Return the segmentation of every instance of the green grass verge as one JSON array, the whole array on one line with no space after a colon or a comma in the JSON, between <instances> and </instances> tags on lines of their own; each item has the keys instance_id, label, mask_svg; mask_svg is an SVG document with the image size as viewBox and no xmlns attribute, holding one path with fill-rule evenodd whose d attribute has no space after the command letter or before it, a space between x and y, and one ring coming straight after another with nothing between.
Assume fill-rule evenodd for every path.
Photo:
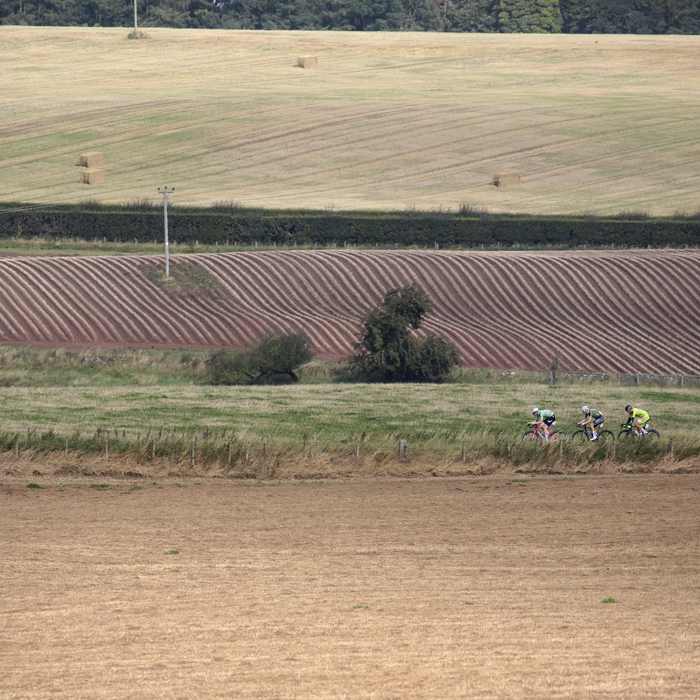
<instances>
[{"instance_id":1,"label":"green grass verge","mask_svg":"<svg viewBox=\"0 0 700 700\"><path fill-rule=\"evenodd\" d=\"M103 451L105 439L110 439L110 451L149 450L154 439L160 455L187 449L192 438L210 446L213 454L221 455L230 441L256 449L264 445L297 453L314 445L317 450L351 453L359 442L363 451L395 450L398 439L407 439L411 455L455 456L465 442L468 450L525 462L547 452L521 443L531 405L553 409L558 416L558 427L572 434L583 402L602 410L607 417L606 426L616 433L625 416L623 408L627 402L647 408L652 417L652 426L661 432L662 442L620 445L618 452L636 456L639 462L656 458L668 451L668 438L676 441L675 454L679 459L700 452L700 390L691 388L654 389L601 384L551 387L526 383L421 385L354 385L320 384L268 387L169 386L165 387L9 387L4 392L4 406L0 449L10 450L18 439L21 446L44 450L61 450L69 437L72 449ZM607 448L591 444L585 448L592 459L604 459Z\"/></svg>"}]
</instances>

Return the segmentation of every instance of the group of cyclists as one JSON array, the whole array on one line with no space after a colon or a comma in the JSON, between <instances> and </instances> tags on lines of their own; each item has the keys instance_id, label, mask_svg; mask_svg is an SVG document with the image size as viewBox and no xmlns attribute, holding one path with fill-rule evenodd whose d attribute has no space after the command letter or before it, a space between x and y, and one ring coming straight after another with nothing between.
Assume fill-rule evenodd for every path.
<instances>
[{"instance_id":1,"label":"group of cyclists","mask_svg":"<svg viewBox=\"0 0 700 700\"><path fill-rule=\"evenodd\" d=\"M534 418L532 423L535 429L539 431L543 438L547 441L552 433L552 428L556 423L556 415L550 410L536 408L530 410ZM597 440L604 421L604 417L602 412L585 405L580 409L584 416L583 420L578 423L584 430L587 426L591 432L593 441ZM632 425L632 429L637 436L642 436L647 434L648 423L650 418L648 412L642 409L627 405L624 410L629 414Z\"/></svg>"}]
</instances>

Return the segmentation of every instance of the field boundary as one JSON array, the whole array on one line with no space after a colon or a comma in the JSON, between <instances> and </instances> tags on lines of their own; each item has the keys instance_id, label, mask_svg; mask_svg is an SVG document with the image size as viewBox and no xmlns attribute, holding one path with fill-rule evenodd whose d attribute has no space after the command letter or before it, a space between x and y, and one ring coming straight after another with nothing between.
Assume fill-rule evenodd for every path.
<instances>
[{"instance_id":1,"label":"field boundary","mask_svg":"<svg viewBox=\"0 0 700 700\"><path fill-rule=\"evenodd\" d=\"M457 212L333 212L329 211L244 209L234 206L224 212L205 208L171 207L168 217L170 242L175 244L245 246L270 245L286 247L321 246L415 246L437 248L490 248L494 247L627 248L697 247L700 243L700 217L647 217L629 212L614 217L509 215L467 211ZM93 204L48 206L34 210L29 204L0 204L0 238L71 238L80 240L128 243L152 243L163 238L163 209L157 206L136 210L127 206L105 206Z\"/></svg>"}]
</instances>

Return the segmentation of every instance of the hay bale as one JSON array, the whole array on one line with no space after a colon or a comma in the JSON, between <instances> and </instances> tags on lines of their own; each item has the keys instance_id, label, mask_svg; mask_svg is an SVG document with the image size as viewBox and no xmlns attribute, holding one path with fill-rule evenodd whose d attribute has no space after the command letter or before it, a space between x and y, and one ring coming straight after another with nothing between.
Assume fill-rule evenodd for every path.
<instances>
[{"instance_id":1,"label":"hay bale","mask_svg":"<svg viewBox=\"0 0 700 700\"><path fill-rule=\"evenodd\" d=\"M100 168L104 166L103 158L103 154L100 152L89 152L79 156L79 161L78 165L81 167L92 168Z\"/></svg>"},{"instance_id":2,"label":"hay bale","mask_svg":"<svg viewBox=\"0 0 700 700\"><path fill-rule=\"evenodd\" d=\"M105 173L104 169L96 168L87 168L81 171L81 176L80 180L81 184L95 185L105 183Z\"/></svg>"},{"instance_id":3,"label":"hay bale","mask_svg":"<svg viewBox=\"0 0 700 700\"><path fill-rule=\"evenodd\" d=\"M520 183L520 174L516 172L511 172L509 173L500 173L494 174L493 181L493 185L497 187L517 185L521 184Z\"/></svg>"},{"instance_id":4,"label":"hay bale","mask_svg":"<svg viewBox=\"0 0 700 700\"><path fill-rule=\"evenodd\" d=\"M317 56L302 56L297 59L296 66L302 68L309 69L313 69L318 68L318 60Z\"/></svg>"}]
</instances>

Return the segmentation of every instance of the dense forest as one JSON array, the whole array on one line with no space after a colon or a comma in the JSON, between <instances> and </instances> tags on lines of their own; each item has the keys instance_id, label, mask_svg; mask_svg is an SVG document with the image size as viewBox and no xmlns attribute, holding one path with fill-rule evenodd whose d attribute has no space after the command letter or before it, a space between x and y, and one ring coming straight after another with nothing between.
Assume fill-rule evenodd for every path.
<instances>
[{"instance_id":1,"label":"dense forest","mask_svg":"<svg viewBox=\"0 0 700 700\"><path fill-rule=\"evenodd\" d=\"M139 27L154 27L288 30L407 31L585 33L661 34L700 34L700 0L138 0ZM133 0L0 0L0 24L82 26L133 26Z\"/></svg>"}]
</instances>

